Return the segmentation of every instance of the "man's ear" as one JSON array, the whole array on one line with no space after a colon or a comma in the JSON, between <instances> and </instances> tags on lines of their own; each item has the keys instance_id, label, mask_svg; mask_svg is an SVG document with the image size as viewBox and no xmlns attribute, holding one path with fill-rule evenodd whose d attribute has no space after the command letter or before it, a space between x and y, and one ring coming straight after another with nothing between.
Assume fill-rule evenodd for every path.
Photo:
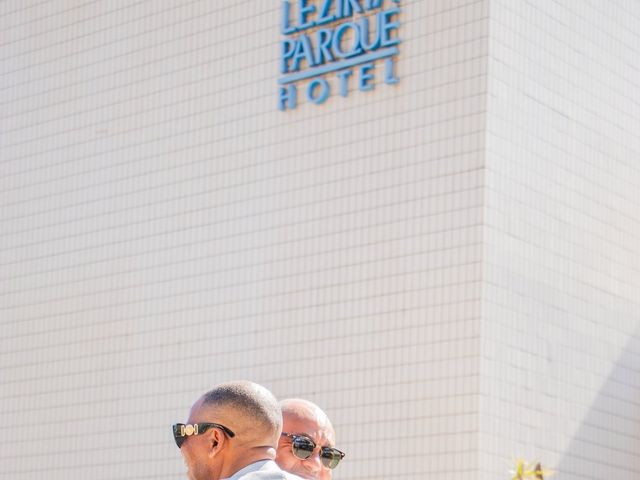
<instances>
[{"instance_id":1,"label":"man's ear","mask_svg":"<svg viewBox=\"0 0 640 480\"><path fill-rule=\"evenodd\" d=\"M208 433L208 456L212 457L218 454L222 449L226 441L226 438L224 434L220 429L216 428L212 428Z\"/></svg>"}]
</instances>

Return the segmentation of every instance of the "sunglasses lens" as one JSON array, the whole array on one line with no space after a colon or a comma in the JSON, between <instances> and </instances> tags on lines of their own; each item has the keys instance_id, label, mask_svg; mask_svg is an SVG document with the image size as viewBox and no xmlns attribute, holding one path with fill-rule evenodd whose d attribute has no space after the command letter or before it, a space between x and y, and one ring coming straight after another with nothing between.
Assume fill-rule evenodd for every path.
<instances>
[{"instance_id":1,"label":"sunglasses lens","mask_svg":"<svg viewBox=\"0 0 640 480\"><path fill-rule=\"evenodd\" d=\"M326 468L333 469L338 465L342 458L342 456L340 452L332 448L325 448L327 447L321 449L321 461Z\"/></svg>"},{"instance_id":2,"label":"sunglasses lens","mask_svg":"<svg viewBox=\"0 0 640 480\"><path fill-rule=\"evenodd\" d=\"M297 458L304 459L309 458L312 454L315 448L315 444L311 441L303 437L295 437L292 443L292 450L294 454Z\"/></svg>"},{"instance_id":3,"label":"sunglasses lens","mask_svg":"<svg viewBox=\"0 0 640 480\"><path fill-rule=\"evenodd\" d=\"M173 431L174 439L179 449L183 443L185 439L185 437L181 435L181 424L177 424L173 426Z\"/></svg>"}]
</instances>

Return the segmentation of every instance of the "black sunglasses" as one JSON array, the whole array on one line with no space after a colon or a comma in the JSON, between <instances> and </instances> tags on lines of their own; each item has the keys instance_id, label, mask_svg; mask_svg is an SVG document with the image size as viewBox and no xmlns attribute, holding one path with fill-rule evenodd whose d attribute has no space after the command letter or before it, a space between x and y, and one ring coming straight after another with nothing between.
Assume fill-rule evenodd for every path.
<instances>
[{"instance_id":1,"label":"black sunglasses","mask_svg":"<svg viewBox=\"0 0 640 480\"><path fill-rule=\"evenodd\" d=\"M173 425L173 434L176 443L179 449L186 439L189 436L202 434L211 428L218 428L231 438L235 436L234 432L221 424L213 423L183 424L179 423Z\"/></svg>"},{"instance_id":2,"label":"black sunglasses","mask_svg":"<svg viewBox=\"0 0 640 480\"><path fill-rule=\"evenodd\" d=\"M292 453L298 458L303 460L311 457L316 447L316 443L308 437L304 435L282 432L282 436L289 437L292 441ZM331 469L335 468L344 457L345 453L335 448L324 446L320 448L320 459L323 465L328 468Z\"/></svg>"}]
</instances>

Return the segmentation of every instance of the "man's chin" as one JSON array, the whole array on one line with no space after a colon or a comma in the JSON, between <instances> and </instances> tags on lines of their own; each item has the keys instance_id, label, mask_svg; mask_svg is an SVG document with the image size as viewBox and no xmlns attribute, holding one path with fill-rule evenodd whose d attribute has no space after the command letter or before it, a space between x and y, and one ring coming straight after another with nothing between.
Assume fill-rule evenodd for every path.
<instances>
[{"instance_id":1,"label":"man's chin","mask_svg":"<svg viewBox=\"0 0 640 480\"><path fill-rule=\"evenodd\" d=\"M190 470L188 466L186 466L186 469L185 474L188 480L197 480L195 476L192 473L191 468Z\"/></svg>"}]
</instances>

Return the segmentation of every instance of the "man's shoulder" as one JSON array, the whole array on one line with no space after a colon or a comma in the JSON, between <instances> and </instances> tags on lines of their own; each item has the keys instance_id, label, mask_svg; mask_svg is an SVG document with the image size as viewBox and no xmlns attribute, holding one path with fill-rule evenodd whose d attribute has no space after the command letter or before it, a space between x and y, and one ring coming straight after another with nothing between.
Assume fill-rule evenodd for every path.
<instances>
[{"instance_id":1,"label":"man's shoulder","mask_svg":"<svg viewBox=\"0 0 640 480\"><path fill-rule=\"evenodd\" d=\"M302 480L300 477L284 471L280 469L276 463L271 460L263 465L260 469L248 473L237 480Z\"/></svg>"}]
</instances>

